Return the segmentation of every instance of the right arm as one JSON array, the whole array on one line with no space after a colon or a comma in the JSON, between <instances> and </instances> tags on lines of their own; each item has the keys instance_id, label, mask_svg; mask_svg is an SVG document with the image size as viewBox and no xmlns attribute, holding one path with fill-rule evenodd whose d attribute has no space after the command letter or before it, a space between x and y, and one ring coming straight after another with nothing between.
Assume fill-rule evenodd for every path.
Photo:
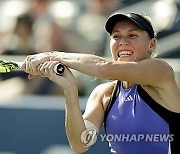
<instances>
[{"instance_id":1,"label":"right arm","mask_svg":"<svg viewBox=\"0 0 180 154\"><path fill-rule=\"evenodd\" d=\"M104 121L104 115L105 111L110 99L110 97L114 88L115 83L113 82L103 84L99 85L94 89L89 97L87 102L85 111L83 115L81 113L78 96L77 88L73 89L72 85L70 89L64 91L65 96L66 100L66 119L65 117L66 132L72 149L77 153L82 153L88 150L91 147L84 147L83 142L82 144L81 138L82 132L86 130L85 124L84 122L85 120L91 122L96 128L98 133Z\"/></svg>"},{"instance_id":2,"label":"right arm","mask_svg":"<svg viewBox=\"0 0 180 154\"><path fill-rule=\"evenodd\" d=\"M81 153L87 151L87 147L86 149L82 144L81 139L81 133L86 129L82 115L79 103L78 92L78 87L75 79L73 75L69 69L67 68L65 68L65 70L63 74L63 76L59 76L54 73L53 69L54 67L57 63L55 62L47 62L47 65L42 67L41 68L40 70L42 74L44 74L44 76L47 76L48 78L62 87L64 91L65 101L66 101L65 106L65 127L68 140L73 151L74 151L77 153ZM44 71L47 67L48 65L49 75L43 73Z\"/></svg>"},{"instance_id":3,"label":"right arm","mask_svg":"<svg viewBox=\"0 0 180 154\"><path fill-rule=\"evenodd\" d=\"M59 76L54 73L53 70L54 66L59 62L47 62L40 66L40 72L43 76L47 77L51 80L59 85L63 88L66 102L65 107L65 124L66 132L71 148L77 153L82 153L88 150L89 148L90 147L85 147L82 142L81 139L82 132L86 130L86 128L84 120L87 120L94 124L97 129L97 133L98 132L103 122L104 118L104 107L103 103L105 99L104 98L105 95L103 94L102 89L107 89L106 86L102 87L102 85L95 88L89 98L87 103L85 112L83 116L82 115L79 103L78 92L78 87L74 77L70 70L66 67L63 76ZM45 74L45 69L49 69L49 74Z\"/></svg>"},{"instance_id":4,"label":"right arm","mask_svg":"<svg viewBox=\"0 0 180 154\"><path fill-rule=\"evenodd\" d=\"M65 107L65 124L66 132L71 148L77 153L81 153L87 151L87 148L84 147L81 141L81 133L86 129L85 126L83 118L81 113L78 96L78 92L77 87L71 86L69 89L65 90L64 91L65 98L66 102Z\"/></svg>"}]
</instances>

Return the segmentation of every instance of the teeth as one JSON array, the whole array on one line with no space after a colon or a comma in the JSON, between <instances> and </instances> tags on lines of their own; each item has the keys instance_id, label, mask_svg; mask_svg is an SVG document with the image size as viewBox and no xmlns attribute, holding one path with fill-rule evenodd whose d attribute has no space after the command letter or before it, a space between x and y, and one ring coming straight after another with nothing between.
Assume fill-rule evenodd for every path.
<instances>
[{"instance_id":1,"label":"teeth","mask_svg":"<svg viewBox=\"0 0 180 154\"><path fill-rule=\"evenodd\" d=\"M132 54L132 52L130 51L121 51L118 53L118 57L123 56L127 56Z\"/></svg>"}]
</instances>

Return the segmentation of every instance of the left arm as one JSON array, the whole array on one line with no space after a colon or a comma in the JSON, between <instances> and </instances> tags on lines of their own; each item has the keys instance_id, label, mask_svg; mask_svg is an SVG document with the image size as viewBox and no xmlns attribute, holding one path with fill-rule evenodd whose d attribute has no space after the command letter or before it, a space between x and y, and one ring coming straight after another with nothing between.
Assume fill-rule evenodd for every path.
<instances>
[{"instance_id":1,"label":"left arm","mask_svg":"<svg viewBox=\"0 0 180 154\"><path fill-rule=\"evenodd\" d=\"M127 81L133 83L137 83L143 85L149 85L157 87L161 87L163 83L170 79L170 80L174 77L174 73L172 69L168 64L163 61L153 58L146 59L138 62L129 62L115 61L103 58L95 55L89 54L64 53L60 52L56 52L52 54L55 60L59 60L61 62L65 65L71 68L88 75L90 76L111 80L116 80Z\"/></svg>"},{"instance_id":2,"label":"left arm","mask_svg":"<svg viewBox=\"0 0 180 154\"><path fill-rule=\"evenodd\" d=\"M40 54L30 56L25 60L30 62L23 66L25 70L31 70L33 71L27 73L38 75L39 75L37 70L36 72L36 67L41 63L48 60L57 60L64 64L66 66L76 70L90 76L96 77L104 79L117 80L127 81L133 83L137 83L143 85L150 85L154 86L161 87L162 83L166 81L167 79L172 77L174 72L170 66L164 62L153 58L147 59L137 62L124 62L109 60L95 55L89 54L73 53L57 52L54 52L50 53L45 53L40 55Z\"/></svg>"},{"instance_id":3,"label":"left arm","mask_svg":"<svg viewBox=\"0 0 180 154\"><path fill-rule=\"evenodd\" d=\"M133 83L139 84L143 86L150 87L150 93L157 93L155 97L158 97L158 101L163 99L165 106L173 111L180 112L180 105L179 101L180 97L180 92L175 80L174 73L173 69L166 63L160 60L152 58L147 59L136 62L128 62L114 61L106 59L105 58L90 54L73 53L57 52L51 52L42 54L32 55L27 58L22 67L26 72L32 74L37 75L41 75L36 69L39 65L45 61L52 60L56 60L62 63L66 66L76 70L90 76L96 77L104 79L117 80L126 81L135 84ZM173 99L173 103L171 103Z\"/></svg>"}]
</instances>

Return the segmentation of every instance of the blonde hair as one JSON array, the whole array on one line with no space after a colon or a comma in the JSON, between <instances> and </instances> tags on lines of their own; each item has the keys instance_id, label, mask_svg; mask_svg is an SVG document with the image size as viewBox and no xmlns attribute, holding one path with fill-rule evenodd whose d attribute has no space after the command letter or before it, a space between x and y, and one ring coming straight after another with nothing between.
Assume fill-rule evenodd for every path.
<instances>
[{"instance_id":1,"label":"blonde hair","mask_svg":"<svg viewBox=\"0 0 180 154\"><path fill-rule=\"evenodd\" d=\"M151 54L151 58L157 57L158 53L157 44L157 39L156 38L152 38L155 39L156 43L156 47L155 48Z\"/></svg>"},{"instance_id":2,"label":"blonde hair","mask_svg":"<svg viewBox=\"0 0 180 154\"><path fill-rule=\"evenodd\" d=\"M157 34L154 29L154 35L155 37L151 39L155 39L156 43L156 47L151 54L151 56L152 58L157 57L158 53L157 44L157 38L156 40L157 36ZM152 24L151 18L149 16L145 15L143 16L148 23L153 27Z\"/></svg>"}]
</instances>

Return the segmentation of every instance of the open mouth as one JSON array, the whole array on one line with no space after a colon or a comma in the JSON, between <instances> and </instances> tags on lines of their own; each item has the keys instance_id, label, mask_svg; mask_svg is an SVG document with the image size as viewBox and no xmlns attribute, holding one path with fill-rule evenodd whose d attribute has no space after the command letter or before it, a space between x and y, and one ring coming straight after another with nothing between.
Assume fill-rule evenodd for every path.
<instances>
[{"instance_id":1,"label":"open mouth","mask_svg":"<svg viewBox=\"0 0 180 154\"><path fill-rule=\"evenodd\" d=\"M123 57L131 56L133 53L132 51L128 50L122 50L118 52L118 58Z\"/></svg>"}]
</instances>

